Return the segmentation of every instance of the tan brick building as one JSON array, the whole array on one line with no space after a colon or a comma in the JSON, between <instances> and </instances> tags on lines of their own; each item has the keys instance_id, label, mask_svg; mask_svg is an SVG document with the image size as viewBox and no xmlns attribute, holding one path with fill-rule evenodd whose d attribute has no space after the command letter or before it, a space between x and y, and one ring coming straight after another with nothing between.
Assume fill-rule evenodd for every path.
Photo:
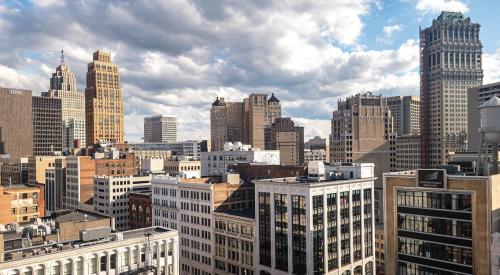
<instances>
[{"instance_id":1,"label":"tan brick building","mask_svg":"<svg viewBox=\"0 0 500 275\"><path fill-rule=\"evenodd\" d=\"M280 150L280 163L284 165L300 165L304 163L304 127L296 126L295 125L291 118L277 118L273 124L265 129L265 150Z\"/></svg>"},{"instance_id":2,"label":"tan brick building","mask_svg":"<svg viewBox=\"0 0 500 275\"><path fill-rule=\"evenodd\" d=\"M500 195L500 174L489 177L447 175L445 170L437 169L422 169L418 170L389 173L384 174L384 197L385 213L384 217L385 237L385 274L466 274L485 275L490 274L490 266L497 263L490 262L491 240L492 233L500 231L499 215L500 203L498 199Z\"/></svg>"},{"instance_id":3,"label":"tan brick building","mask_svg":"<svg viewBox=\"0 0 500 275\"><path fill-rule=\"evenodd\" d=\"M272 125L277 117L281 117L281 106L279 100L272 94L270 98L265 94L251 94L249 97L244 99L243 102L226 102L224 98L218 98L213 102L211 110L211 151L221 151L225 142L241 142L245 144L249 144L254 148L264 149L265 144L264 131L266 127Z\"/></svg>"},{"instance_id":4,"label":"tan brick building","mask_svg":"<svg viewBox=\"0 0 500 275\"><path fill-rule=\"evenodd\" d=\"M33 218L42 217L45 215L44 208L45 208L44 197L44 190L43 186L15 185L4 187L0 185L0 224L6 224L14 222L25 222L29 221Z\"/></svg>"},{"instance_id":5,"label":"tan brick building","mask_svg":"<svg viewBox=\"0 0 500 275\"><path fill-rule=\"evenodd\" d=\"M85 92L86 124L86 144L90 146L102 140L114 143L123 143L124 139L124 131L123 120L124 116L123 109L123 97L117 65L112 63L110 53L99 50L93 53L93 62L88 64L87 79L87 86Z\"/></svg>"},{"instance_id":6,"label":"tan brick building","mask_svg":"<svg viewBox=\"0 0 500 275\"><path fill-rule=\"evenodd\" d=\"M18 158L33 154L33 140L32 117L32 93L30 90L26 90L10 88L4 88L0 87L0 155L8 155L13 159L18 159Z\"/></svg>"}]
</instances>

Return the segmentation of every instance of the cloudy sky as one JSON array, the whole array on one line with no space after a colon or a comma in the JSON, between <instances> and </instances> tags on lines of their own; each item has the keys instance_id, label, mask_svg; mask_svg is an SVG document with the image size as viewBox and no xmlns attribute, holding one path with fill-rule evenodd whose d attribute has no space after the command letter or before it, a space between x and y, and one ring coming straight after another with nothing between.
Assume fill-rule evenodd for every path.
<instances>
[{"instance_id":1,"label":"cloudy sky","mask_svg":"<svg viewBox=\"0 0 500 275\"><path fill-rule=\"evenodd\" d=\"M209 107L217 95L236 101L253 92L266 93L274 92L282 102L284 113L306 128L306 137L317 135L325 137L329 134L329 120L339 98L367 90L386 95L418 95L418 26L428 27L441 10L461 11L482 25L481 37L484 47L485 82L500 81L500 38L498 34L500 1L476 0L315 0L311 1L257 0L226 0L100 1L89 0L69 1L58 0L18 1L0 0L0 86L32 89L35 95L47 90L50 76L59 62L60 49L65 49L66 62L77 76L79 89L84 90L86 66L92 60L92 52L98 49L110 50L114 63L119 65L125 104L125 131L127 141L139 141L143 135L143 116L157 114L175 114L179 119L179 139L209 138Z\"/></svg>"}]
</instances>

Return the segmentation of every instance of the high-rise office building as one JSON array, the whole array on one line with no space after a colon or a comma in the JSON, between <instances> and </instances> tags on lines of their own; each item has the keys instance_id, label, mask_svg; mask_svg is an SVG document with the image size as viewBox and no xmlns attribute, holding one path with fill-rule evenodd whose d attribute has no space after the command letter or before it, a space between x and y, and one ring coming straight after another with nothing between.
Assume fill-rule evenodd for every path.
<instances>
[{"instance_id":1,"label":"high-rise office building","mask_svg":"<svg viewBox=\"0 0 500 275\"><path fill-rule=\"evenodd\" d=\"M76 78L69 66L65 64L63 51L62 53L60 65L56 68L56 72L52 74L50 81L50 91L42 93L42 96L48 97L59 98L61 99L61 106L63 129L63 150L68 150L74 147L74 141L77 139L82 147L86 145L85 122L85 94L77 91Z\"/></svg>"},{"instance_id":2,"label":"high-rise office building","mask_svg":"<svg viewBox=\"0 0 500 275\"><path fill-rule=\"evenodd\" d=\"M88 64L87 81L87 86L85 90L86 128L86 142L87 146L92 145L100 141L108 141L114 143L123 143L124 137L124 124L123 97L117 65L112 63L110 53L99 50L93 53L93 62Z\"/></svg>"},{"instance_id":3,"label":"high-rise office building","mask_svg":"<svg viewBox=\"0 0 500 275\"><path fill-rule=\"evenodd\" d=\"M265 141L264 132L266 127L272 125L277 117L281 117L281 106L279 100L272 94L270 98L263 94L251 94L249 97L244 99L243 102L226 102L224 98L218 98L213 102L211 110L211 147L212 151L221 151L225 142L242 142L250 145L254 148L264 149L265 145Z\"/></svg>"},{"instance_id":4,"label":"high-rise office building","mask_svg":"<svg viewBox=\"0 0 500 275\"><path fill-rule=\"evenodd\" d=\"M144 143L173 143L177 142L177 125L175 116L168 116L158 115L144 118Z\"/></svg>"},{"instance_id":5,"label":"high-rise office building","mask_svg":"<svg viewBox=\"0 0 500 275\"><path fill-rule=\"evenodd\" d=\"M491 262L491 240L495 232L500 232L500 223L498 199L500 187L500 174L488 177L455 175L447 174L445 169L422 169L410 171L398 172L384 174L384 192L385 218L384 222L385 250L385 274L466 274L485 275L490 274L490 268L497 266L498 262Z\"/></svg>"},{"instance_id":6,"label":"high-rise office building","mask_svg":"<svg viewBox=\"0 0 500 275\"><path fill-rule=\"evenodd\" d=\"M265 150L279 150L280 154L280 163L286 165L300 165L304 163L304 127L296 126L295 125L291 118L276 118L273 124L265 129Z\"/></svg>"},{"instance_id":7,"label":"high-rise office building","mask_svg":"<svg viewBox=\"0 0 500 275\"><path fill-rule=\"evenodd\" d=\"M444 163L449 152L465 152L467 148L467 133L468 129L467 120L467 93L468 89L482 84L483 75L482 64L482 45L479 37L480 25L472 22L470 18L458 12L442 12L440 16L432 22L432 26L420 31L420 62L421 132L421 167L435 167Z\"/></svg>"},{"instance_id":8,"label":"high-rise office building","mask_svg":"<svg viewBox=\"0 0 500 275\"><path fill-rule=\"evenodd\" d=\"M32 96L32 112L33 134L33 154L36 156L47 156L52 155L56 152L61 152L63 148L63 132L61 100L60 98L55 98L39 96Z\"/></svg>"},{"instance_id":9,"label":"high-rise office building","mask_svg":"<svg viewBox=\"0 0 500 275\"><path fill-rule=\"evenodd\" d=\"M397 134L397 136L410 135L415 135L419 134L420 130L420 98L417 96L395 96L387 98L387 104L391 112L391 116L393 117L394 130Z\"/></svg>"},{"instance_id":10,"label":"high-rise office building","mask_svg":"<svg viewBox=\"0 0 500 275\"><path fill-rule=\"evenodd\" d=\"M394 142L395 136L393 129L393 123L389 108L385 97L373 95L371 92L352 96L338 102L338 110L333 112L331 138L331 163L349 163L354 162L375 163L375 175L377 179L375 183L376 196L375 201L375 206L377 222L382 219L382 207L381 203L382 197L382 176L384 172L391 171L391 164L394 163L394 156L391 151Z\"/></svg>"},{"instance_id":11,"label":"high-rise office building","mask_svg":"<svg viewBox=\"0 0 500 275\"><path fill-rule=\"evenodd\" d=\"M480 115L479 106L489 100L494 96L500 97L500 82L484 85L469 89L467 94L468 98L468 106L467 110L468 116L468 133L467 137L468 151L479 152L480 140L481 140L479 131L480 125Z\"/></svg>"},{"instance_id":12,"label":"high-rise office building","mask_svg":"<svg viewBox=\"0 0 500 275\"><path fill-rule=\"evenodd\" d=\"M0 88L0 157L5 154L5 158L17 159L33 154L33 138L32 115L32 92L28 90L5 88Z\"/></svg>"},{"instance_id":13,"label":"high-rise office building","mask_svg":"<svg viewBox=\"0 0 500 275\"><path fill-rule=\"evenodd\" d=\"M308 176L267 179L254 181L255 185L256 250L256 274L374 274L375 263L374 250L374 238L375 230L373 201L374 193L374 183L373 164L356 164L349 166L324 167L320 161L308 166Z\"/></svg>"},{"instance_id":14,"label":"high-rise office building","mask_svg":"<svg viewBox=\"0 0 500 275\"><path fill-rule=\"evenodd\" d=\"M330 161L330 142L329 138L322 138L318 136L313 137L315 138L310 139L306 142L304 144L304 149L308 149L310 150L312 155L322 155L324 150L326 157L326 158L325 162L329 163Z\"/></svg>"}]
</instances>

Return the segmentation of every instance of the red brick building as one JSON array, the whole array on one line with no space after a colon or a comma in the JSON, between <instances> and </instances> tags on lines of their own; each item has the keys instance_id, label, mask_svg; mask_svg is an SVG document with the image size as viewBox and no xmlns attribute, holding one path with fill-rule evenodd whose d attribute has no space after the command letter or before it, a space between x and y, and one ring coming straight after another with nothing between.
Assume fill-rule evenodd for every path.
<instances>
[{"instance_id":1,"label":"red brick building","mask_svg":"<svg viewBox=\"0 0 500 275\"><path fill-rule=\"evenodd\" d=\"M135 229L148 227L152 227L152 210L151 191L136 191L129 193L129 213L130 229Z\"/></svg>"}]
</instances>

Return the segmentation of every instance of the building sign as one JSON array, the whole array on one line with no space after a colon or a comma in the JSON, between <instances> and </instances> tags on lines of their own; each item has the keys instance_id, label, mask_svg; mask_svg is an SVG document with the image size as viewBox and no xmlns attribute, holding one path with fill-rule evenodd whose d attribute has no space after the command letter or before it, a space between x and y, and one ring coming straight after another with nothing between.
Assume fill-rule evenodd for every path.
<instances>
[{"instance_id":1,"label":"building sign","mask_svg":"<svg viewBox=\"0 0 500 275\"><path fill-rule=\"evenodd\" d=\"M9 91L10 95L22 95L23 93L23 91L21 90L14 89L10 89Z\"/></svg>"},{"instance_id":2,"label":"building sign","mask_svg":"<svg viewBox=\"0 0 500 275\"><path fill-rule=\"evenodd\" d=\"M421 169L417 170L417 187L436 188L447 188L447 178L446 171L443 169Z\"/></svg>"}]
</instances>

